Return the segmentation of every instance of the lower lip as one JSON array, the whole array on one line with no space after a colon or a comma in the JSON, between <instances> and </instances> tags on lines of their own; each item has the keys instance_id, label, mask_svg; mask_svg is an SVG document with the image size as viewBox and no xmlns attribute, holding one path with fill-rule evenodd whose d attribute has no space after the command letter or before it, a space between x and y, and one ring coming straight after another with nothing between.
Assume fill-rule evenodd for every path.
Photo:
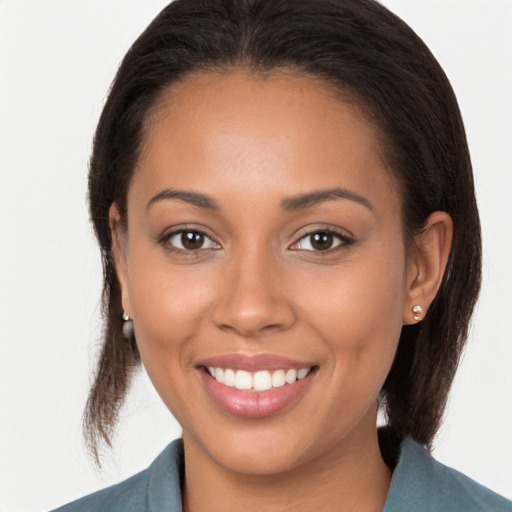
<instances>
[{"instance_id":1,"label":"lower lip","mask_svg":"<svg viewBox=\"0 0 512 512\"><path fill-rule=\"evenodd\" d=\"M277 413L285 409L298 399L305 392L311 381L314 372L310 371L306 377L291 384L287 384L283 386L266 391L261 392L251 391L241 391L231 387L226 386L218 382L202 369L200 369L201 376L208 392L211 397L217 404L220 408L234 416L251 419L263 418Z\"/></svg>"}]
</instances>

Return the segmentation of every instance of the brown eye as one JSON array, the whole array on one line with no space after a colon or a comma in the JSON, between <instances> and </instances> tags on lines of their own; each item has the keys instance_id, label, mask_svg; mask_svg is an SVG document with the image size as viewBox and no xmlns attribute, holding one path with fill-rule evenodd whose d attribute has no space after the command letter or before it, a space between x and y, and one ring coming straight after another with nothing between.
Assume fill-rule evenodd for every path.
<instances>
[{"instance_id":1,"label":"brown eye","mask_svg":"<svg viewBox=\"0 0 512 512\"><path fill-rule=\"evenodd\" d=\"M184 248L190 250L194 250L198 249L202 247L204 242L204 235L197 232L190 231L186 232L182 232L181 237L181 243Z\"/></svg>"},{"instance_id":2,"label":"brown eye","mask_svg":"<svg viewBox=\"0 0 512 512\"><path fill-rule=\"evenodd\" d=\"M354 243L352 239L336 232L328 230L319 230L310 233L302 237L291 249L316 252L326 252L337 247L348 246Z\"/></svg>"},{"instance_id":3,"label":"brown eye","mask_svg":"<svg viewBox=\"0 0 512 512\"><path fill-rule=\"evenodd\" d=\"M177 249L183 251L195 251L205 249L218 249L220 246L204 233L194 230L179 230L166 237L165 243L169 245L174 249Z\"/></svg>"},{"instance_id":4,"label":"brown eye","mask_svg":"<svg viewBox=\"0 0 512 512\"><path fill-rule=\"evenodd\" d=\"M326 250L330 249L333 245L334 240L334 236L332 233L322 232L318 232L310 235L310 242L313 249L320 251Z\"/></svg>"}]
</instances>

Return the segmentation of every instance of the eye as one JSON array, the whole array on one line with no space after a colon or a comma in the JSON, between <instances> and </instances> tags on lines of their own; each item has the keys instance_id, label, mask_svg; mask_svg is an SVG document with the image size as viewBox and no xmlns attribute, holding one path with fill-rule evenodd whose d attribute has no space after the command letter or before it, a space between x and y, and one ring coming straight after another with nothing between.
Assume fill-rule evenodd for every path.
<instances>
[{"instance_id":1,"label":"eye","mask_svg":"<svg viewBox=\"0 0 512 512\"><path fill-rule=\"evenodd\" d=\"M221 247L204 233L197 230L180 230L166 235L162 241L168 245L173 249L184 251L195 251L205 249L217 249Z\"/></svg>"},{"instance_id":2,"label":"eye","mask_svg":"<svg viewBox=\"0 0 512 512\"><path fill-rule=\"evenodd\" d=\"M353 241L353 240L341 234L331 230L317 230L306 235L300 238L298 242L293 245L291 249L320 252L326 252L343 245L350 245Z\"/></svg>"}]
</instances>

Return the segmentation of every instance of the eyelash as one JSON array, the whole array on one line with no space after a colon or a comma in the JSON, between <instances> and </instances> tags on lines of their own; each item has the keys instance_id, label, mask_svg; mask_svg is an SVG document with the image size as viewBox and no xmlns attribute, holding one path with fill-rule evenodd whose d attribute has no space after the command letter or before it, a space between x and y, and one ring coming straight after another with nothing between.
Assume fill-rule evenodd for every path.
<instances>
[{"instance_id":1,"label":"eyelash","mask_svg":"<svg viewBox=\"0 0 512 512\"><path fill-rule=\"evenodd\" d=\"M169 251L178 254L188 256L195 256L199 251L212 250L216 250L217 248L211 247L207 248L201 247L197 249L188 249L176 247L170 244L170 240L174 237L181 234L182 236L186 233L192 233L203 237L219 247L221 246L212 239L213 238L200 229L192 227L182 227L184 228L177 229L165 234L158 238L157 242L165 247Z\"/></svg>"},{"instance_id":2,"label":"eyelash","mask_svg":"<svg viewBox=\"0 0 512 512\"><path fill-rule=\"evenodd\" d=\"M190 256L196 255L201 251L217 250L221 246L216 242L206 233L199 229L191 227L185 227L165 234L158 238L157 242L165 247L168 251L179 254ZM321 255L332 254L354 244L355 240L341 232L331 228L317 228L307 232L304 232L298 240L291 245L290 249L298 251L302 250L292 248L297 245L302 241L317 234L332 236L338 239L340 243L325 250L303 249L304 251L314 253ZM210 247L206 248L202 247L195 249L187 249L173 246L169 243L172 238L178 235L182 236L186 233L192 233L203 237L218 247Z\"/></svg>"},{"instance_id":3,"label":"eyelash","mask_svg":"<svg viewBox=\"0 0 512 512\"><path fill-rule=\"evenodd\" d=\"M293 249L293 246L297 245L302 241L317 234L321 234L325 235L332 236L338 239L340 243L336 245L325 250L318 250L304 249L308 252L312 252L321 255L329 255L337 252L347 248L355 243L355 240L344 233L332 228L316 228L309 231L303 233L302 235L292 246L292 250L301 250L299 249Z\"/></svg>"}]
</instances>

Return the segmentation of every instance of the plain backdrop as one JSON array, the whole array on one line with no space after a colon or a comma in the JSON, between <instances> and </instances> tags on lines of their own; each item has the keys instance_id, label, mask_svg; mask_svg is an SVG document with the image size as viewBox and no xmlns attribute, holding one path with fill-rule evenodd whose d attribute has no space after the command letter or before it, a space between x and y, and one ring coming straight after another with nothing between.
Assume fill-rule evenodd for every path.
<instances>
[{"instance_id":1,"label":"plain backdrop","mask_svg":"<svg viewBox=\"0 0 512 512\"><path fill-rule=\"evenodd\" d=\"M81 415L97 354L101 327L99 306L101 267L86 208L86 173L92 135L111 80L127 48L166 2L162 0L118 1L44 1L0 0L0 481L0 511L5 512L43 511L115 482L143 469L181 430L160 401L142 370L123 412L113 450L105 454L103 471L98 472L87 458L81 436ZM510 325L512 313L512 199L512 0L453 1L385 0L385 4L407 21L428 44L450 77L463 112L473 159L484 234L484 284L469 344L454 386L444 426L437 440L435 457L508 497L512 497L512 371L512 340Z\"/></svg>"}]
</instances>

